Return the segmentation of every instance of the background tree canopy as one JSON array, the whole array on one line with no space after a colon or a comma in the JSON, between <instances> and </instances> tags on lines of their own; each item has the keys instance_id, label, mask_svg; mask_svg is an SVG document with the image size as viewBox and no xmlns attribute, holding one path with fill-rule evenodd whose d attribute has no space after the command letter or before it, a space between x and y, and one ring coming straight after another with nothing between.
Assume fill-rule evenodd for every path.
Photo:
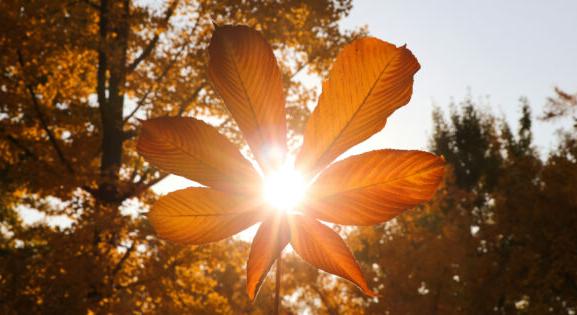
<instances>
[{"instance_id":1,"label":"background tree canopy","mask_svg":"<svg viewBox=\"0 0 577 315\"><path fill-rule=\"evenodd\" d=\"M172 1L159 4L142 1L0 1L0 214L0 314L150 313L155 314L269 314L272 307L271 281L267 281L254 305L249 302L244 289L247 243L237 238L197 247L180 246L156 239L144 214L157 197L149 188L166 176L146 164L136 153L134 139L140 127L139 119L184 115L205 118L242 147L237 129L206 80L207 48L214 22L247 24L262 31L273 46L282 65L292 140L296 141L308 114L307 103L317 95L304 89L299 73L324 75L340 46L366 31L343 32L337 24L351 10L351 1L278 1L255 4L249 1ZM467 98L446 116L438 110L434 115L435 128L430 149L445 156L450 167L443 187L432 202L399 217L395 222L370 228L341 230L380 297L366 298L350 284L313 269L288 253L283 278L284 309L297 314L305 310L321 314L415 314L564 313L577 311L576 231L577 221L577 140L575 130L564 132L560 146L543 159L532 144L532 116L527 101L522 100L518 130L512 130L502 119L482 110ZM543 119L575 118L575 95L558 90L549 101ZM18 213L32 209L50 218L34 225L25 224Z\"/></svg>"}]
</instances>

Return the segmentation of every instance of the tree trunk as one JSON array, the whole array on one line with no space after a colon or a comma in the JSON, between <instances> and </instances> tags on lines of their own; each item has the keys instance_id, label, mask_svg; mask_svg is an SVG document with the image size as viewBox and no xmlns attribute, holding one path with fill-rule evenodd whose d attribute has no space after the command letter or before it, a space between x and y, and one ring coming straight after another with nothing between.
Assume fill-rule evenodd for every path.
<instances>
[{"instance_id":1,"label":"tree trunk","mask_svg":"<svg viewBox=\"0 0 577 315\"><path fill-rule=\"evenodd\" d=\"M129 0L109 4L107 0L102 0L100 7L100 39L98 75L98 99L101 116L102 144L101 163L100 169L99 198L103 203L115 203L119 201L119 189L118 184L119 172L122 161L124 135L123 128L124 88L126 80L126 67L129 27ZM111 24L109 17L110 14L121 14L119 18L113 19L119 23Z\"/></svg>"}]
</instances>

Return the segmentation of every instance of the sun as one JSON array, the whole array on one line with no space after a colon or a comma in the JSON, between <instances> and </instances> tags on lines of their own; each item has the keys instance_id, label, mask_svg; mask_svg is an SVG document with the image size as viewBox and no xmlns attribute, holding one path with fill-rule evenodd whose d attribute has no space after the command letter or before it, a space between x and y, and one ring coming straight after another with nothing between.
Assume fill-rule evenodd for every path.
<instances>
[{"instance_id":1,"label":"sun","mask_svg":"<svg viewBox=\"0 0 577 315\"><path fill-rule=\"evenodd\" d=\"M266 176L264 180L263 197L267 204L277 211L294 211L297 205L304 199L306 191L306 184L300 173L289 164L286 164L280 169Z\"/></svg>"}]
</instances>

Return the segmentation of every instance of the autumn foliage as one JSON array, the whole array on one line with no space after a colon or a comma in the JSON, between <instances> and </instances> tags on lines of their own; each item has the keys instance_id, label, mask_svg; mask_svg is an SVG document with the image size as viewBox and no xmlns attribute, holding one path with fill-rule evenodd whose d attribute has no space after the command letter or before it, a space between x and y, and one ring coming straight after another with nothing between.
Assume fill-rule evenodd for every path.
<instances>
[{"instance_id":1,"label":"autumn foliage","mask_svg":"<svg viewBox=\"0 0 577 315\"><path fill-rule=\"evenodd\" d=\"M0 314L270 314L273 309L274 283L271 272L261 279L276 256L274 240L300 248L299 252L285 250L282 256L282 308L285 314L564 314L577 312L577 232L577 161L576 108L575 91L554 90L549 100L532 100L535 106L545 102L545 110L533 113L526 99L521 102L518 123L510 124L470 98L452 105L450 112L435 111L429 150L446 161L443 182L430 201L398 214L418 201L401 198L409 191L422 195L434 189L426 185L414 192L405 180L386 189L343 194L343 190L414 169L422 159L439 160L429 153L383 149L334 161L347 148L383 126L383 117L402 104L408 90L392 98L386 90L367 101L383 103L377 96L394 103L371 111L369 128L356 128L368 121L353 121L345 128L357 104L350 85L343 91L341 76L352 75L359 89L374 81L374 72L349 70L367 66L343 61L342 55L369 54L362 61L378 66L384 56L412 58L407 49L366 38L366 30L343 31L339 22L351 11L351 1L238 1L32 1L0 0L0 289ZM265 167L283 163L257 150L270 141L285 141L287 156L299 153L298 168L305 173L318 174L292 224L264 209L224 222L221 236L207 225L193 225L210 233L197 233L188 243L217 241L201 245L165 241L154 227L154 207L178 197L191 202L183 207L165 206L166 211L190 211L190 205L208 198L193 198L196 191L227 195L202 206L232 212L249 196L260 195ZM251 119L242 123L228 106L235 105L236 90L223 91L235 77L220 75L227 67L209 69L212 57L226 59L211 43L215 29L213 22L249 25L268 41L279 68L267 75L267 98L275 99L276 119L283 119L277 108L284 106L286 131L273 127L260 139ZM155 167L137 152L137 138L161 136L190 147L217 166L210 171L193 163ZM304 259L320 262L308 249L319 238L341 250L332 254L355 258L357 267L342 270L360 270L367 287L378 297L367 296L353 284L314 267ZM160 198L152 188L170 172L204 181L205 189L192 188ZM533 143L533 124L542 117L548 123L571 120L548 151ZM226 237L252 223L264 222L251 244L241 237ZM302 84L303 74L326 78L322 96ZM166 234L186 240L192 232L175 229ZM252 302L246 291L255 291L260 283L260 293ZM317 104L319 109L311 116L307 105ZM153 141L154 146L167 146L171 141ZM424 69L428 67L425 55L418 55ZM218 88L213 79L228 82ZM226 172L225 180L211 172ZM426 104L411 102L425 111ZM342 137L331 128L343 129ZM163 153L178 153L169 147Z\"/></svg>"}]
</instances>

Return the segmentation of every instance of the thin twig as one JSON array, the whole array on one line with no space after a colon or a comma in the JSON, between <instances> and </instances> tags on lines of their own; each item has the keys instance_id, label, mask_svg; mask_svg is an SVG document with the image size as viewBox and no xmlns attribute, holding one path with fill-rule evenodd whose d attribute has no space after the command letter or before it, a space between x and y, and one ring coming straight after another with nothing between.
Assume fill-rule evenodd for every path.
<instances>
[{"instance_id":1,"label":"thin twig","mask_svg":"<svg viewBox=\"0 0 577 315\"><path fill-rule=\"evenodd\" d=\"M202 90L203 89L204 89L208 82L204 82L200 84L200 85L193 93L182 102L179 108L179 110L177 114L179 117L183 115L185 111L189 104L190 103L194 101Z\"/></svg>"},{"instance_id":2,"label":"thin twig","mask_svg":"<svg viewBox=\"0 0 577 315\"><path fill-rule=\"evenodd\" d=\"M8 134L4 137L14 145L24 152L26 156L35 160L38 160L37 156L27 147L22 144L18 139L13 136L9 134Z\"/></svg>"},{"instance_id":3,"label":"thin twig","mask_svg":"<svg viewBox=\"0 0 577 315\"><path fill-rule=\"evenodd\" d=\"M137 197L145 191L154 185L166 178L169 174L165 173L164 173L146 183L142 182L144 181L138 181L140 182L135 184L135 188L126 194L120 197L120 200L125 200L130 198ZM143 178L144 180L144 175Z\"/></svg>"},{"instance_id":4,"label":"thin twig","mask_svg":"<svg viewBox=\"0 0 577 315\"><path fill-rule=\"evenodd\" d=\"M123 124L124 124L137 113L140 108L144 105L149 96L153 91L163 80L166 76L170 70L178 60L178 59L184 50L185 45L180 47L175 56L167 65L163 70L161 74L151 86L137 103L135 107L123 120Z\"/></svg>"},{"instance_id":5,"label":"thin twig","mask_svg":"<svg viewBox=\"0 0 577 315\"><path fill-rule=\"evenodd\" d=\"M130 73L134 71L142 61L143 61L152 53L156 46L160 38L161 31L157 30L154 36L144 49L140 55L136 57L132 63L128 65L127 69L127 73ZM165 15L160 24L161 27L166 27L178 4L178 1L173 1L169 6L166 11Z\"/></svg>"},{"instance_id":6,"label":"thin twig","mask_svg":"<svg viewBox=\"0 0 577 315\"><path fill-rule=\"evenodd\" d=\"M38 155L33 152L33 150L27 147L22 143L21 143L19 139L15 137L10 134L5 134L5 138L24 153L26 158L32 159L36 164L41 163L43 166L43 168L53 175L60 175L62 173L52 168L50 164L38 157ZM0 125L0 133L4 133L5 131Z\"/></svg>"},{"instance_id":7,"label":"thin twig","mask_svg":"<svg viewBox=\"0 0 577 315\"><path fill-rule=\"evenodd\" d=\"M299 73L309 65L309 62L305 62L292 73L290 77L290 80L294 79Z\"/></svg>"},{"instance_id":8,"label":"thin twig","mask_svg":"<svg viewBox=\"0 0 577 315\"><path fill-rule=\"evenodd\" d=\"M111 273L112 274L111 281L114 282L114 279L117 273L121 270L123 265L129 257L135 248L135 242L133 242L126 250L125 252L113 269Z\"/></svg>"}]
</instances>

